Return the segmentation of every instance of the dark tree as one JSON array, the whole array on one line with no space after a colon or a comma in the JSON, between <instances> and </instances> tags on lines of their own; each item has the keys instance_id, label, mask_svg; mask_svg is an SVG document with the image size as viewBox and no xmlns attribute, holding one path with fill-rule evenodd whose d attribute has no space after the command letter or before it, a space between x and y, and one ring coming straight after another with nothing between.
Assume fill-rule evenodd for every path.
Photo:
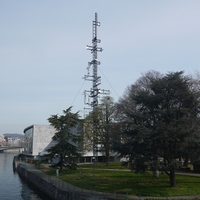
<instances>
[{"instance_id":1,"label":"dark tree","mask_svg":"<svg viewBox=\"0 0 200 200\"><path fill-rule=\"evenodd\" d=\"M147 76L142 80L146 80L146 88L136 84L131 87L132 89L127 95L131 103L129 106L132 110L124 109L123 100L117 105L123 115L126 123L126 128L123 133L129 138L129 147L131 147L131 155L135 157L136 163L138 163L144 167L145 162L151 163L152 169L162 169L165 173L169 175L171 188L176 186L175 171L176 168L179 164L178 159L187 155L188 154L187 149L195 146L199 148L199 142L191 143L195 135L197 141L199 141L199 135L196 130L198 126L199 118L199 96L195 91L191 89L191 79L183 75L183 72L176 72L174 73L169 73L164 76Z\"/></svg>"},{"instance_id":2,"label":"dark tree","mask_svg":"<svg viewBox=\"0 0 200 200\"><path fill-rule=\"evenodd\" d=\"M60 160L59 165L60 163L60 172L62 171L64 164L64 162L67 158L67 163L72 167L76 165L76 161L78 156L80 156L80 152L78 146L79 136L78 132L78 128L79 118L78 113L72 113L71 111L71 107L67 108L69 109L63 110L63 115L53 115L47 120L51 123L49 124L54 127L57 132L55 134L52 139L56 142L56 145L49 149L48 151L52 157L56 154L59 156Z\"/></svg>"},{"instance_id":3,"label":"dark tree","mask_svg":"<svg viewBox=\"0 0 200 200\"><path fill-rule=\"evenodd\" d=\"M116 105L116 119L120 125L120 129L122 133L121 136L121 141L114 142L114 150L119 152L121 155L121 157L129 157L130 168L133 169L133 165L132 161L134 160L134 168L137 173L144 172L146 168L145 162L152 157L148 154L151 152L146 150L149 148L149 143L145 144L144 137L146 133L146 129L142 122L141 114L138 110L138 106L136 103L135 96L140 92L150 92L150 87L152 79L157 79L161 77L160 73L154 71L150 71L142 76L141 78L137 80L135 84L128 87L125 92L123 96Z\"/></svg>"}]
</instances>

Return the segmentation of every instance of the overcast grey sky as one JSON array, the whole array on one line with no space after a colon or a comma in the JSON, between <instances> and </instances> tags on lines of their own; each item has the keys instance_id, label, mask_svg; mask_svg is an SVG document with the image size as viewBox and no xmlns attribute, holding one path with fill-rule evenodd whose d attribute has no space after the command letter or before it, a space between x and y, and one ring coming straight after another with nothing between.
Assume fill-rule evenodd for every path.
<instances>
[{"instance_id":1,"label":"overcast grey sky","mask_svg":"<svg viewBox=\"0 0 200 200\"><path fill-rule=\"evenodd\" d=\"M163 73L184 70L186 74L192 74L199 69L200 59L200 0L194 0L101 0L57 0L29 0L0 0L0 77L0 134L7 133L23 133L24 128L33 124L48 124L47 118L54 114L61 114L64 109L73 106L73 112L80 111L80 115L83 116L84 100L83 91L91 88L91 83L81 78L87 73L87 63L93 59L90 52L86 50L86 45L92 45L92 23L96 11L101 25L98 29L98 37L101 41L100 46L105 50L97 55L101 63L98 73L102 78L102 84L98 87L110 90L115 101L122 96L127 86L132 84L144 73L150 70L155 70Z\"/></svg>"}]
</instances>

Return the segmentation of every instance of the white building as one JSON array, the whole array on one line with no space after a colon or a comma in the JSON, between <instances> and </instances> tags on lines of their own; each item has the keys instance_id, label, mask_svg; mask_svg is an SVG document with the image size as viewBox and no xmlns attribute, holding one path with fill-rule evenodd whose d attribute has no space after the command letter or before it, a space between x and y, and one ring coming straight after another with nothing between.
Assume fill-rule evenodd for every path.
<instances>
[{"instance_id":1,"label":"white building","mask_svg":"<svg viewBox=\"0 0 200 200\"><path fill-rule=\"evenodd\" d=\"M38 156L47 154L47 150L56 144L56 141L52 140L52 138L54 135L56 131L52 126L48 125L32 125L24 129L25 138L24 139L24 150L23 154L36 158ZM79 162L93 162L93 151L86 151L79 160ZM103 155L101 150L100 145L98 151L98 161L103 163L104 159L104 155ZM110 158L113 162L118 156L115 152L110 152ZM77 129L74 127L71 131L75 134L77 133Z\"/></svg>"},{"instance_id":2,"label":"white building","mask_svg":"<svg viewBox=\"0 0 200 200\"><path fill-rule=\"evenodd\" d=\"M23 154L25 154L29 156L33 156L35 157L39 155L43 155L47 153L46 151L49 147L50 148L56 144L52 139L56 131L52 126L48 125L32 125L24 129L25 139L25 145Z\"/></svg>"},{"instance_id":3,"label":"white building","mask_svg":"<svg viewBox=\"0 0 200 200\"><path fill-rule=\"evenodd\" d=\"M6 142L4 138L4 135L0 135L0 146L5 146Z\"/></svg>"}]
</instances>

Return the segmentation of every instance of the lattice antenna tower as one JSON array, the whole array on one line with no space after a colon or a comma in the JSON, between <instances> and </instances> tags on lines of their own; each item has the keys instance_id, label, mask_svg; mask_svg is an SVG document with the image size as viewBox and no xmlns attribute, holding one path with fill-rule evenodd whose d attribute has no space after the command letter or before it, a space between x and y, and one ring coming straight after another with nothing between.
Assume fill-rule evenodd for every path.
<instances>
[{"instance_id":1,"label":"lattice antenna tower","mask_svg":"<svg viewBox=\"0 0 200 200\"><path fill-rule=\"evenodd\" d=\"M93 21L93 31L92 46L88 45L87 44L86 49L91 51L93 59L91 60L93 61L88 62L88 68L87 66L88 73L84 77L85 80L92 81L92 89L91 87L90 91L86 90L84 92L85 100L85 104L89 105L93 110L98 106L98 98L100 98L100 94L106 94L106 95L110 94L110 92L109 90L99 89L98 87L101 83L101 78L102 77L98 76L98 65L100 65L100 61L98 61L98 52L102 52L104 50L100 47L98 47L98 43L102 42L101 41L101 40L97 38L97 27L100 26L100 22L98 22L98 15L99 14L95 13L95 21ZM90 68L92 65L93 73L94 74L90 75ZM92 97L92 103L90 100ZM88 96L88 100L87 98Z\"/></svg>"},{"instance_id":2,"label":"lattice antenna tower","mask_svg":"<svg viewBox=\"0 0 200 200\"><path fill-rule=\"evenodd\" d=\"M84 76L84 79L88 81L92 81L92 88L89 90L85 90L84 93L84 103L90 106L89 108L84 108L87 109L91 109L94 111L95 109L98 105L98 97L99 99L101 94L109 95L110 93L110 91L109 90L99 89L99 85L101 84L101 76L98 76L98 65L100 65L100 61L98 59L98 52L102 52L104 50L100 47L98 47L98 43L102 42L101 41L97 36L97 27L100 26L100 22L98 22L98 15L99 14L95 13L95 21L93 21L93 25L92 32L93 36L92 40L92 44L91 46L89 45L86 46L86 49L91 51L92 55L92 61L88 62L88 66L87 68L88 72L87 75ZM96 139L92 139L94 140L93 149L93 159L94 157L97 162L98 156L98 143ZM92 137L96 138L98 137L95 133L97 131L93 130L94 131L94 136ZM90 74L90 69L92 65L92 74Z\"/></svg>"}]
</instances>

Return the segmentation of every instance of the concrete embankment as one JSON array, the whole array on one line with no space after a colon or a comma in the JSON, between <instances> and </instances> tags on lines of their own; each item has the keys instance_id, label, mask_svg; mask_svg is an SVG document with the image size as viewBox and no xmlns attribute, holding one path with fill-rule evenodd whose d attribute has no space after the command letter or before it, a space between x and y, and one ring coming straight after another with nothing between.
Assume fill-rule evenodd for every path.
<instances>
[{"instance_id":1,"label":"concrete embankment","mask_svg":"<svg viewBox=\"0 0 200 200\"><path fill-rule=\"evenodd\" d=\"M17 166L17 171L19 175L20 175L33 184L39 189L51 198L55 200L102 200L123 199L127 199L126 195L121 195L117 196L113 194L96 192L95 191L85 190L81 188L76 187L61 180L57 178L50 176L47 175L38 170L34 169L34 165L16 163L15 166Z\"/></svg>"},{"instance_id":2,"label":"concrete embankment","mask_svg":"<svg viewBox=\"0 0 200 200\"><path fill-rule=\"evenodd\" d=\"M166 199L171 200L191 199L200 199L200 195L188 196L164 197L145 197L139 196L127 195L108 193L103 193L90 190L86 190L81 188L76 187L59 179L55 177L50 176L40 171L35 169L35 166L31 164L25 163L15 162L14 160L13 165L13 166L17 168L17 171L19 175L20 175L33 184L39 189L46 194L51 198L54 200L108 200L137 199L144 200L148 199L149 200L153 199L162 200Z\"/></svg>"}]
</instances>

